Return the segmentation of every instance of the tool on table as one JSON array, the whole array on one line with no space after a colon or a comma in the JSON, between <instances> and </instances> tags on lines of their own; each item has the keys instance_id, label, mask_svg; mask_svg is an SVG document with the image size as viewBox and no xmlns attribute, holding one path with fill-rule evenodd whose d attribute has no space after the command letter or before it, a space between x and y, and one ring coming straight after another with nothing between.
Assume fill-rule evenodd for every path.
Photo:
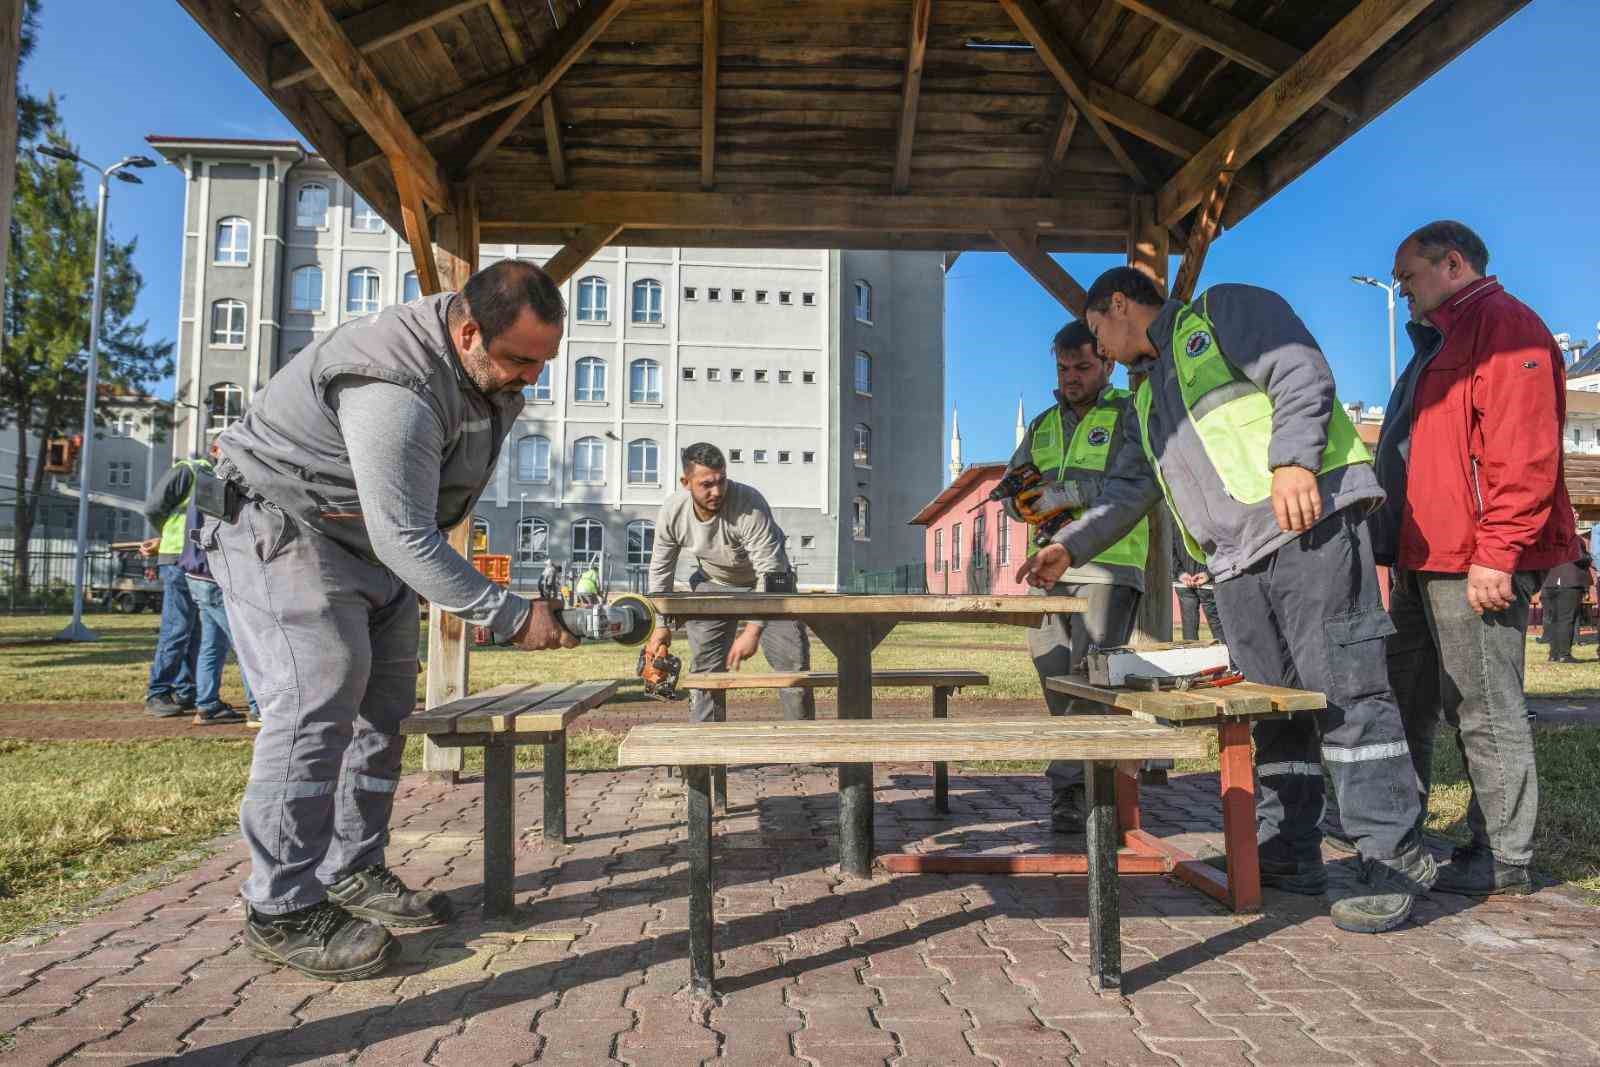
<instances>
[{"instance_id":1,"label":"tool on table","mask_svg":"<svg viewBox=\"0 0 1600 1067\"><path fill-rule=\"evenodd\" d=\"M1090 651L1086 656L1090 685L1113 687L1124 685L1127 678L1135 676L1154 677L1178 677L1198 674L1230 666L1230 658L1227 647L1221 643L1175 645L1170 643L1137 647L1113 647Z\"/></svg>"},{"instance_id":2,"label":"tool on table","mask_svg":"<svg viewBox=\"0 0 1600 1067\"><path fill-rule=\"evenodd\" d=\"M1188 674L1173 676L1129 675L1122 682L1127 688L1152 692L1171 691L1182 692L1226 686L1239 683L1245 680L1241 673L1226 666L1218 666Z\"/></svg>"},{"instance_id":3,"label":"tool on table","mask_svg":"<svg viewBox=\"0 0 1600 1067\"><path fill-rule=\"evenodd\" d=\"M1034 464L1024 463L1014 468L1002 478L983 500L969 509L969 513L991 503L1005 499L1014 499L1018 514L1034 527L1034 543L1040 547L1048 545L1056 533L1071 520L1076 512L1088 503L1076 481L1046 482L1044 476Z\"/></svg>"},{"instance_id":4,"label":"tool on table","mask_svg":"<svg viewBox=\"0 0 1600 1067\"><path fill-rule=\"evenodd\" d=\"M646 598L633 594L624 594L607 603L566 608L559 599L547 600L563 629L584 641L612 641L627 646L642 644L649 636L656 624L656 611ZM475 627L475 642L480 645L492 643L485 627Z\"/></svg>"}]
</instances>

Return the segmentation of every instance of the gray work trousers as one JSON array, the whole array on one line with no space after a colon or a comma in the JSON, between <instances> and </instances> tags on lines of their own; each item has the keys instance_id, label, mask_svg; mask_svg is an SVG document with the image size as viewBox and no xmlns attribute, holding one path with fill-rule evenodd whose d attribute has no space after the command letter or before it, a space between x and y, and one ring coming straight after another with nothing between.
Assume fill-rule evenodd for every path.
<instances>
[{"instance_id":1,"label":"gray work trousers","mask_svg":"<svg viewBox=\"0 0 1600 1067\"><path fill-rule=\"evenodd\" d=\"M1046 677L1070 674L1075 664L1081 664L1090 650L1125 645L1131 637L1141 597L1139 591L1128 586L1071 582L1054 584L1047 595L1084 597L1088 602L1087 610L1080 614L1055 614L1043 616L1038 627L1027 630L1029 650L1043 686ZM1106 714L1103 708L1045 688L1045 699L1051 715ZM1045 774L1055 792L1083 782L1082 762L1056 760L1049 763ZM1171 767L1171 761L1150 761L1150 766Z\"/></svg>"},{"instance_id":2,"label":"gray work trousers","mask_svg":"<svg viewBox=\"0 0 1600 1067\"><path fill-rule=\"evenodd\" d=\"M1344 826L1364 859L1386 862L1409 859L1420 844L1417 781L1387 666L1385 640L1395 630L1383 608L1365 517L1349 507L1330 516L1276 552L1216 586L1216 596L1234 663L1250 681L1325 693L1327 710L1258 721L1253 729L1256 752L1258 837L1263 861L1309 863L1320 862L1321 822L1324 809L1324 765L1343 805Z\"/></svg>"},{"instance_id":3,"label":"gray work trousers","mask_svg":"<svg viewBox=\"0 0 1600 1067\"><path fill-rule=\"evenodd\" d=\"M737 620L691 619L684 623L691 650L691 672L725 672L728 651L742 626ZM765 623L760 642L761 650L773 670L783 672L810 670L809 639L804 626L795 620L772 620ZM690 694L690 721L699 722L725 720L726 692L721 690L692 690ZM803 688L784 688L778 693L785 720L814 720L815 704L812 690ZM701 593L752 592L752 588L715 584L698 571L690 579L690 591Z\"/></svg>"},{"instance_id":4,"label":"gray work trousers","mask_svg":"<svg viewBox=\"0 0 1600 1067\"><path fill-rule=\"evenodd\" d=\"M419 614L416 595L387 568L366 561L292 521L273 505L252 501L233 522L208 520L203 535L213 573L222 590L241 666L250 679L263 717L240 813L241 826L253 863L241 895L255 912L279 915L325 899L326 887L361 867L382 862L404 745L398 725L414 709L418 664Z\"/></svg>"}]
</instances>

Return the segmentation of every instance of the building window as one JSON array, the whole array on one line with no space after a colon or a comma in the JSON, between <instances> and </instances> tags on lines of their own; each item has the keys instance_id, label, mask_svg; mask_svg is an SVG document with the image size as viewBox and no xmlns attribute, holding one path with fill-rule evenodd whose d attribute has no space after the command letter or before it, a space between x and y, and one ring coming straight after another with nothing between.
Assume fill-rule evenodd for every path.
<instances>
[{"instance_id":1,"label":"building window","mask_svg":"<svg viewBox=\"0 0 1600 1067\"><path fill-rule=\"evenodd\" d=\"M330 199L327 187L319 184L307 184L300 188L296 197L296 225L301 228L322 230L327 228L327 217Z\"/></svg>"},{"instance_id":2,"label":"building window","mask_svg":"<svg viewBox=\"0 0 1600 1067\"><path fill-rule=\"evenodd\" d=\"M855 465L859 467L871 467L871 430L866 424L857 424L854 428L853 460Z\"/></svg>"},{"instance_id":3,"label":"building window","mask_svg":"<svg viewBox=\"0 0 1600 1067\"><path fill-rule=\"evenodd\" d=\"M933 569L936 574L944 571L944 542L942 529L935 529L933 544Z\"/></svg>"},{"instance_id":4,"label":"building window","mask_svg":"<svg viewBox=\"0 0 1600 1067\"><path fill-rule=\"evenodd\" d=\"M802 462L808 464L814 463L816 452L808 450L802 452Z\"/></svg>"},{"instance_id":5,"label":"building window","mask_svg":"<svg viewBox=\"0 0 1600 1067\"><path fill-rule=\"evenodd\" d=\"M550 482L550 451L551 445L549 439L540 435L530 435L519 440L516 447L517 477L520 482L545 483Z\"/></svg>"},{"instance_id":6,"label":"building window","mask_svg":"<svg viewBox=\"0 0 1600 1067\"><path fill-rule=\"evenodd\" d=\"M731 290L731 298L733 302L743 302L745 297L745 290L736 288Z\"/></svg>"},{"instance_id":7,"label":"building window","mask_svg":"<svg viewBox=\"0 0 1600 1067\"><path fill-rule=\"evenodd\" d=\"M126 461L113 461L108 464L108 486L115 487L132 486L133 463Z\"/></svg>"},{"instance_id":8,"label":"building window","mask_svg":"<svg viewBox=\"0 0 1600 1067\"><path fill-rule=\"evenodd\" d=\"M855 358L855 392L859 395L868 396L872 395L872 357L866 351L858 351Z\"/></svg>"},{"instance_id":9,"label":"building window","mask_svg":"<svg viewBox=\"0 0 1600 1067\"><path fill-rule=\"evenodd\" d=\"M730 372L731 380L734 382L742 382L744 379L744 370L741 368L733 368Z\"/></svg>"},{"instance_id":10,"label":"building window","mask_svg":"<svg viewBox=\"0 0 1600 1067\"><path fill-rule=\"evenodd\" d=\"M243 302L231 298L213 302L211 313L211 327L210 338L212 346L238 348L244 347L246 328L246 308Z\"/></svg>"},{"instance_id":11,"label":"building window","mask_svg":"<svg viewBox=\"0 0 1600 1067\"><path fill-rule=\"evenodd\" d=\"M811 307L815 305L815 292L802 292L802 305L806 307Z\"/></svg>"},{"instance_id":12,"label":"building window","mask_svg":"<svg viewBox=\"0 0 1600 1067\"><path fill-rule=\"evenodd\" d=\"M637 324L661 324L663 320L663 290L659 282L653 279L643 279L633 283L632 321Z\"/></svg>"},{"instance_id":13,"label":"building window","mask_svg":"<svg viewBox=\"0 0 1600 1067\"><path fill-rule=\"evenodd\" d=\"M402 287L402 302L410 302L421 298L420 282L417 272L411 271L404 275Z\"/></svg>"},{"instance_id":14,"label":"building window","mask_svg":"<svg viewBox=\"0 0 1600 1067\"><path fill-rule=\"evenodd\" d=\"M768 303L768 290L759 289L755 291L755 298L757 303Z\"/></svg>"},{"instance_id":15,"label":"building window","mask_svg":"<svg viewBox=\"0 0 1600 1067\"><path fill-rule=\"evenodd\" d=\"M951 571L961 571L962 524L958 522L952 525L951 548Z\"/></svg>"},{"instance_id":16,"label":"building window","mask_svg":"<svg viewBox=\"0 0 1600 1067\"><path fill-rule=\"evenodd\" d=\"M996 552L997 564L1004 565L1010 563L1010 545L1011 535L1010 524L1003 510L997 512L996 520L997 540Z\"/></svg>"},{"instance_id":17,"label":"building window","mask_svg":"<svg viewBox=\"0 0 1600 1067\"><path fill-rule=\"evenodd\" d=\"M781 384L789 384L792 380L792 372L788 370L778 370L778 382Z\"/></svg>"},{"instance_id":18,"label":"building window","mask_svg":"<svg viewBox=\"0 0 1600 1067\"><path fill-rule=\"evenodd\" d=\"M707 290L707 299L714 302L721 300L721 289L716 287L709 287Z\"/></svg>"},{"instance_id":19,"label":"building window","mask_svg":"<svg viewBox=\"0 0 1600 1067\"><path fill-rule=\"evenodd\" d=\"M605 484L605 444L602 439L595 437L584 437L575 442L573 450L573 481L578 484Z\"/></svg>"},{"instance_id":20,"label":"building window","mask_svg":"<svg viewBox=\"0 0 1600 1067\"><path fill-rule=\"evenodd\" d=\"M814 547L815 539L814 535L801 535L800 542L801 549L809 549Z\"/></svg>"},{"instance_id":21,"label":"building window","mask_svg":"<svg viewBox=\"0 0 1600 1067\"><path fill-rule=\"evenodd\" d=\"M853 538L857 541L870 541L870 528L869 501L864 497L858 496L853 499L853 514L852 518Z\"/></svg>"},{"instance_id":22,"label":"building window","mask_svg":"<svg viewBox=\"0 0 1600 1067\"><path fill-rule=\"evenodd\" d=\"M110 419L108 430L109 436L126 438L134 436L137 417L131 412L119 412Z\"/></svg>"},{"instance_id":23,"label":"building window","mask_svg":"<svg viewBox=\"0 0 1600 1067\"><path fill-rule=\"evenodd\" d=\"M217 223L214 256L214 263L220 265L248 265L250 260L249 249L251 229L249 221L240 217L225 217Z\"/></svg>"},{"instance_id":24,"label":"building window","mask_svg":"<svg viewBox=\"0 0 1600 1067\"><path fill-rule=\"evenodd\" d=\"M683 299L692 301L698 299L698 291L696 287L689 286L685 286L683 292Z\"/></svg>"},{"instance_id":25,"label":"building window","mask_svg":"<svg viewBox=\"0 0 1600 1067\"><path fill-rule=\"evenodd\" d=\"M981 512L973 520L972 544L970 556L973 567L981 570L986 567L986 533L987 515Z\"/></svg>"},{"instance_id":26,"label":"building window","mask_svg":"<svg viewBox=\"0 0 1600 1067\"><path fill-rule=\"evenodd\" d=\"M758 463L767 463L767 450L763 449L755 449L753 452L753 462Z\"/></svg>"},{"instance_id":27,"label":"building window","mask_svg":"<svg viewBox=\"0 0 1600 1067\"><path fill-rule=\"evenodd\" d=\"M869 283L863 280L858 280L855 284L855 301L854 316L857 321L869 324L872 322L872 289Z\"/></svg>"},{"instance_id":28,"label":"building window","mask_svg":"<svg viewBox=\"0 0 1600 1067\"><path fill-rule=\"evenodd\" d=\"M754 369L753 374L755 383L765 383L767 380L768 371L765 369Z\"/></svg>"},{"instance_id":29,"label":"building window","mask_svg":"<svg viewBox=\"0 0 1600 1067\"><path fill-rule=\"evenodd\" d=\"M548 545L549 525L546 520L536 517L527 517L519 520L517 528L517 562L521 564L537 564L545 562L548 558Z\"/></svg>"},{"instance_id":30,"label":"building window","mask_svg":"<svg viewBox=\"0 0 1600 1067\"><path fill-rule=\"evenodd\" d=\"M696 378L696 368L686 366L681 368L682 381L694 381Z\"/></svg>"},{"instance_id":31,"label":"building window","mask_svg":"<svg viewBox=\"0 0 1600 1067\"><path fill-rule=\"evenodd\" d=\"M553 399L552 378L552 363L546 362L542 368L540 375L535 384L524 387L523 392L525 400L535 402L549 402Z\"/></svg>"},{"instance_id":32,"label":"building window","mask_svg":"<svg viewBox=\"0 0 1600 1067\"><path fill-rule=\"evenodd\" d=\"M789 291L779 291L779 304L786 306L792 304L792 293Z\"/></svg>"},{"instance_id":33,"label":"building window","mask_svg":"<svg viewBox=\"0 0 1600 1067\"><path fill-rule=\"evenodd\" d=\"M777 455L777 462L782 463L790 463L792 453L787 450L780 450Z\"/></svg>"},{"instance_id":34,"label":"building window","mask_svg":"<svg viewBox=\"0 0 1600 1067\"><path fill-rule=\"evenodd\" d=\"M606 401L606 364L601 358L591 356L579 359L576 364L575 386L575 399L579 402L601 403Z\"/></svg>"},{"instance_id":35,"label":"building window","mask_svg":"<svg viewBox=\"0 0 1600 1067\"><path fill-rule=\"evenodd\" d=\"M743 462L742 451L741 449L730 449L728 454L729 458L729 462Z\"/></svg>"},{"instance_id":36,"label":"building window","mask_svg":"<svg viewBox=\"0 0 1600 1067\"><path fill-rule=\"evenodd\" d=\"M636 404L662 404L661 368L659 363L652 359L637 359L630 365L630 402Z\"/></svg>"},{"instance_id":37,"label":"building window","mask_svg":"<svg viewBox=\"0 0 1600 1067\"><path fill-rule=\"evenodd\" d=\"M322 269L314 264L297 268L291 272L291 310L297 312L319 312L323 311L324 289L324 278Z\"/></svg>"},{"instance_id":38,"label":"building window","mask_svg":"<svg viewBox=\"0 0 1600 1067\"><path fill-rule=\"evenodd\" d=\"M706 378L707 381L721 381L721 369L713 367L707 369Z\"/></svg>"},{"instance_id":39,"label":"building window","mask_svg":"<svg viewBox=\"0 0 1600 1067\"><path fill-rule=\"evenodd\" d=\"M596 276L588 276L578 282L578 297L577 322L602 323L609 321L608 286L603 278Z\"/></svg>"},{"instance_id":40,"label":"building window","mask_svg":"<svg viewBox=\"0 0 1600 1067\"><path fill-rule=\"evenodd\" d=\"M373 313L379 310L380 302L381 277L376 269L365 267L349 271L348 278L346 311L351 314L363 315Z\"/></svg>"},{"instance_id":41,"label":"building window","mask_svg":"<svg viewBox=\"0 0 1600 1067\"><path fill-rule=\"evenodd\" d=\"M238 385L230 382L222 382L213 386L208 392L207 403L208 418L207 429L213 431L223 430L242 419L244 406L243 391Z\"/></svg>"},{"instance_id":42,"label":"building window","mask_svg":"<svg viewBox=\"0 0 1600 1067\"><path fill-rule=\"evenodd\" d=\"M802 380L804 384L814 384L816 380L816 371L804 371L802 375Z\"/></svg>"},{"instance_id":43,"label":"building window","mask_svg":"<svg viewBox=\"0 0 1600 1067\"><path fill-rule=\"evenodd\" d=\"M380 233L384 231L385 225L383 219L364 199L357 195L354 199L352 211L352 230L356 232L369 233Z\"/></svg>"},{"instance_id":44,"label":"building window","mask_svg":"<svg viewBox=\"0 0 1600 1067\"><path fill-rule=\"evenodd\" d=\"M603 527L596 519L586 518L574 523L572 530L572 549L571 562L581 566L599 562L603 551Z\"/></svg>"},{"instance_id":45,"label":"building window","mask_svg":"<svg viewBox=\"0 0 1600 1067\"><path fill-rule=\"evenodd\" d=\"M627 563L630 569L640 569L648 567L652 555L655 535L655 523L649 520L636 520L626 525L627 551Z\"/></svg>"},{"instance_id":46,"label":"building window","mask_svg":"<svg viewBox=\"0 0 1600 1067\"><path fill-rule=\"evenodd\" d=\"M631 441L628 447L628 483L634 485L659 485L659 469L658 465L659 449L656 441L646 438Z\"/></svg>"}]
</instances>

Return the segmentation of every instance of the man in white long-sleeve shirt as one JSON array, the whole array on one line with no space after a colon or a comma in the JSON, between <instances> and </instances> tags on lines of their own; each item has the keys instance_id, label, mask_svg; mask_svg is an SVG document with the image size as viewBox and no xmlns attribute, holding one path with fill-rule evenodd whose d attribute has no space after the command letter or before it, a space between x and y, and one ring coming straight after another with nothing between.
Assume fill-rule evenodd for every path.
<instances>
[{"instance_id":1,"label":"man in white long-sleeve shirt","mask_svg":"<svg viewBox=\"0 0 1600 1067\"><path fill-rule=\"evenodd\" d=\"M696 443L683 450L681 488L664 503L658 515L648 580L649 594L673 592L680 555L688 553L698 565L688 581L691 592L794 592L793 573L784 547L784 536L763 496L752 487L728 480L723 452L709 443ZM741 629L736 621L693 619L685 624L691 650L692 672L734 671L760 648L775 671L809 670L809 643L804 627L795 621L746 622ZM692 721L722 720L726 695L721 691L693 690L690 707ZM815 711L810 689L781 689L780 700L786 720L814 719ZM666 653L672 638L670 620L664 619L649 641L653 656Z\"/></svg>"}]
</instances>

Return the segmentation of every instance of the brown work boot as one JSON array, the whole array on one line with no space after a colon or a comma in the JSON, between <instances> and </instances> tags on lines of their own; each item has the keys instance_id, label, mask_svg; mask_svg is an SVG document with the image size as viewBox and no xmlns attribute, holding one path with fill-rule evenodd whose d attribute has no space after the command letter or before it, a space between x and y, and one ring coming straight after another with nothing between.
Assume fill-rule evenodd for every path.
<instances>
[{"instance_id":1,"label":"brown work boot","mask_svg":"<svg viewBox=\"0 0 1600 1067\"><path fill-rule=\"evenodd\" d=\"M399 942L381 926L358 919L333 902L327 900L281 915L260 914L246 908L244 943L253 955L268 962L287 966L314 979L326 981L349 981L367 978L382 972L400 949Z\"/></svg>"},{"instance_id":2,"label":"brown work boot","mask_svg":"<svg viewBox=\"0 0 1600 1067\"><path fill-rule=\"evenodd\" d=\"M448 923L453 916L453 907L449 897L438 891L411 891L397 875L383 865L374 864L356 871L328 887L329 897L356 917L391 928L420 928Z\"/></svg>"}]
</instances>

